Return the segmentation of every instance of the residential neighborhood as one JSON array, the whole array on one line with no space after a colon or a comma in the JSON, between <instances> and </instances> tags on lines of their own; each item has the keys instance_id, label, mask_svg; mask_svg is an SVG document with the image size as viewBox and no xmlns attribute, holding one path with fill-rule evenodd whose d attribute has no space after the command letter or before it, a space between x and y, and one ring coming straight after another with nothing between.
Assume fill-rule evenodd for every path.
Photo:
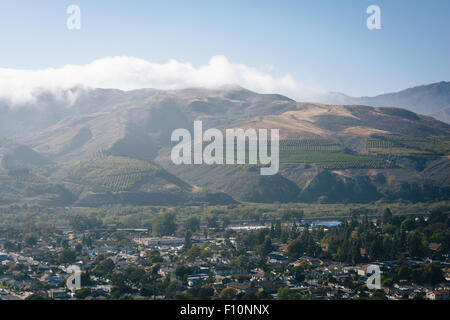
<instances>
[{"instance_id":1,"label":"residential neighborhood","mask_svg":"<svg viewBox=\"0 0 450 320\"><path fill-rule=\"evenodd\" d=\"M207 227L202 227L195 221L188 221L171 235L156 235L147 229L122 229L109 226L80 228L76 225L63 227L44 235L40 232L14 238L0 232L0 300L37 299L71 300L82 299L102 300L117 299L288 299L350 300L369 299L402 300L414 299L433 300L448 300L450 289L450 263L445 243L429 243L420 259L404 253L392 259L373 258L376 254L373 247L360 248L354 257L349 259L341 257L344 244L334 254L332 235L339 236L339 229L351 227L350 238L356 239L356 233L379 231L398 222L381 220L394 218L384 214L382 219L371 221L366 219L347 221L331 226L301 222L283 223L276 221L266 225L249 224ZM368 266L377 266L380 271L380 287L373 289L368 287ZM81 286L73 291L68 284L72 272L68 272L68 266L79 266ZM431 218L448 222L446 215L440 214L423 221L413 220L426 226ZM407 226L411 231L404 231L406 235L413 232L414 226ZM429 278L419 278L427 273Z\"/></svg>"}]
</instances>

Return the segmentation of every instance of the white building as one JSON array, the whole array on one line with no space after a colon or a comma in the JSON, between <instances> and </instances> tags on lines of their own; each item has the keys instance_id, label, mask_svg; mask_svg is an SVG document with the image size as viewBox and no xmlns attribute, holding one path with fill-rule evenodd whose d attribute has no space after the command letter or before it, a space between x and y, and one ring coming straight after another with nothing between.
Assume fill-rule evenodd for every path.
<instances>
[{"instance_id":1,"label":"white building","mask_svg":"<svg viewBox=\"0 0 450 320\"><path fill-rule=\"evenodd\" d=\"M184 245L184 238L170 237L152 237L148 238L135 238L134 241L139 244L150 247L156 247L156 246L160 247L164 246L171 247L178 247Z\"/></svg>"}]
</instances>

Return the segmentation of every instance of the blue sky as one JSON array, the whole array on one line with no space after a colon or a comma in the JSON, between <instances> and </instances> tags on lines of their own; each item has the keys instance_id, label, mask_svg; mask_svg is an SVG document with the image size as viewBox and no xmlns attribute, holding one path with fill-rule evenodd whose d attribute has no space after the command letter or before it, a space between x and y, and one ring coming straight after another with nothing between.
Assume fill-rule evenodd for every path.
<instances>
[{"instance_id":1,"label":"blue sky","mask_svg":"<svg viewBox=\"0 0 450 320\"><path fill-rule=\"evenodd\" d=\"M137 57L155 63L167 63L171 58L183 62L192 62L194 66L207 64L211 57L218 55L226 56L230 62L264 70L275 76L289 74L298 81L306 85L356 96L371 95L403 89L407 87L450 79L450 0L419 1L393 0L388 1L376 0L312 0L308 1L224 0L155 1L81 0L64 1L60 0L1 0L0 5L0 68L31 69L59 68L67 64L83 65L104 57L121 56ZM66 28L66 7L75 3L81 8L82 30L70 31ZM382 30L368 30L366 26L366 9L371 3L381 7Z\"/></svg>"}]
</instances>

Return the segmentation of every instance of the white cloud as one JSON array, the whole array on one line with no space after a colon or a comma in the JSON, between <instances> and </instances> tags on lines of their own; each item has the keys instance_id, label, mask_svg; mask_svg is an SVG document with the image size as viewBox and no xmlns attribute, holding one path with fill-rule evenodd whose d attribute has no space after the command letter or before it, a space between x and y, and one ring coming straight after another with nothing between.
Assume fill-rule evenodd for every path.
<instances>
[{"instance_id":1,"label":"white cloud","mask_svg":"<svg viewBox=\"0 0 450 320\"><path fill-rule=\"evenodd\" d=\"M5 98L15 104L27 102L33 99L36 93L42 90L50 90L55 92L79 86L98 88L114 88L124 90L131 90L143 88L168 89L180 89L192 87L206 87L211 88L229 84L235 84L260 93L280 93L298 100L312 100L324 91L305 86L298 82L290 75L276 76L272 74L270 68L255 69L242 64L233 64L224 56L215 56L211 58L208 64L196 67L189 63L184 63L174 60L164 64L152 63L142 59L121 56L99 59L85 65L67 65L60 68L52 68L40 70L21 70L0 68L0 98Z\"/></svg>"}]
</instances>

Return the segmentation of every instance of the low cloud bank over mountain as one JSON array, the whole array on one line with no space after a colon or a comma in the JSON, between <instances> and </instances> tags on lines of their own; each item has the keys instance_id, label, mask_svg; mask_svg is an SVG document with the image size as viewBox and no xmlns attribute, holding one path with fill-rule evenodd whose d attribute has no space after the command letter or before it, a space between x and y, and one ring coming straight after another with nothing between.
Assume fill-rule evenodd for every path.
<instances>
[{"instance_id":1,"label":"low cloud bank over mountain","mask_svg":"<svg viewBox=\"0 0 450 320\"><path fill-rule=\"evenodd\" d=\"M121 56L104 58L97 60L85 65L68 65L58 68L52 68L37 70L21 70L0 68L0 98L14 105L33 103L42 92L51 91L53 94L76 87L111 88L126 90L131 90L145 88L166 89L181 89L193 87L215 88L231 84L241 86L260 93L276 93L283 94L298 100L313 100L324 92L320 90L303 85L288 74L280 76L275 75L266 70L253 68L242 64L233 64L224 56L213 56L206 65L196 66L189 62L181 62L174 60L162 64L154 63L138 58ZM69 104L76 97L63 95L61 99L68 99Z\"/></svg>"}]
</instances>

